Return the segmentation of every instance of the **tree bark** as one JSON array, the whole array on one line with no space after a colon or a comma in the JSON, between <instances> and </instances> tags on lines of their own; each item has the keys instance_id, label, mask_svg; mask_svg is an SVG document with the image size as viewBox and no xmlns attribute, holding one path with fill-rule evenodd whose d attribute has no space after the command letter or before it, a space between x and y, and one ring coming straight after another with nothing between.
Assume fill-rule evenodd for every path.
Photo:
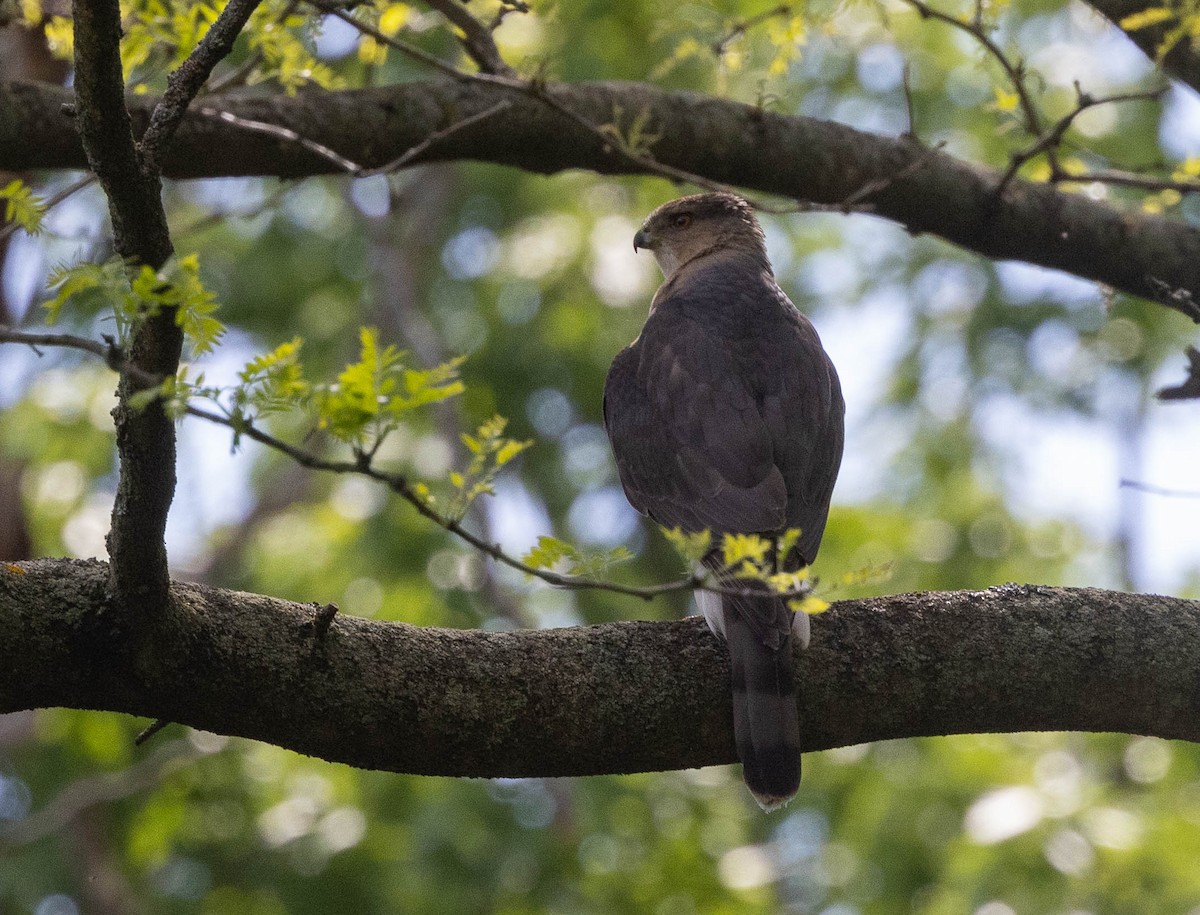
<instances>
[{"instance_id":1,"label":"tree bark","mask_svg":"<svg viewBox=\"0 0 1200 915\"><path fill-rule=\"evenodd\" d=\"M1176 308L1196 319L1200 285L1200 229L1169 219L1120 209L1049 185L1014 179L997 195L1001 172L922 147L914 141L863 132L834 122L773 114L748 105L689 92L669 92L633 82L546 86L549 105L535 93L504 84L435 80L381 88L341 92L310 91L293 96L211 97L185 115L163 164L164 174L179 178L254 175L292 177L345 171L335 160L302 143L198 113L198 108L284 129L363 167L377 167L394 160L439 131L448 132L411 161L479 160L547 174L576 167L620 175L647 171L558 109L566 108L595 126L611 124L618 110L626 121L649 111L649 130L662 136L649 150L657 162L715 181L813 203L836 205L860 194L872 213L902 224L910 233L931 233L992 259L1016 259L1066 271ZM54 114L69 97L54 87L15 83L0 86L0 168L80 168L86 164L69 120ZM155 97L128 98L138 136L145 129ZM506 100L504 111L455 130L453 124L483 114Z\"/></svg>"},{"instance_id":2,"label":"tree bark","mask_svg":"<svg viewBox=\"0 0 1200 915\"><path fill-rule=\"evenodd\" d=\"M257 739L321 758L366 768L452 776L570 776L686 768L734 761L726 653L698 618L504 633L414 627L338 615L322 637L315 622L319 608L262 596L175 583L171 615L133 629L105 605L106 566L97 562L40 560L0 569L0 712L55 705L163 718L220 733ZM804 750L814 750L898 737L1040 730L1111 731L1200 740L1199 602L1097 590L1008 585L983 591L913 594L840 602L813 621L813 645L797 657Z\"/></svg>"}]
</instances>

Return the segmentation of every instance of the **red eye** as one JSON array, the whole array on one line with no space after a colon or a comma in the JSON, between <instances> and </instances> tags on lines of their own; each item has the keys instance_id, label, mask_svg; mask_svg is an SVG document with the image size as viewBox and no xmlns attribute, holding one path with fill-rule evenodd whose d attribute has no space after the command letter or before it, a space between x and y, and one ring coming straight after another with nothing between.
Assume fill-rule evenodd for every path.
<instances>
[{"instance_id":1,"label":"red eye","mask_svg":"<svg viewBox=\"0 0 1200 915\"><path fill-rule=\"evenodd\" d=\"M676 228L682 229L690 226L692 222L692 214L684 213L676 215L672 219L672 225Z\"/></svg>"}]
</instances>

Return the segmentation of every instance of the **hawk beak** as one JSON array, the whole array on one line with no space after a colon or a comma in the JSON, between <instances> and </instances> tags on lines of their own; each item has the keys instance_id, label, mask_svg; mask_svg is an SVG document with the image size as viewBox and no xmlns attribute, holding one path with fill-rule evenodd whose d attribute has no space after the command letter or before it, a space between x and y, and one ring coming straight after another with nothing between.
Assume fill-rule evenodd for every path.
<instances>
[{"instance_id":1,"label":"hawk beak","mask_svg":"<svg viewBox=\"0 0 1200 915\"><path fill-rule=\"evenodd\" d=\"M636 252L640 249L652 249L654 245L652 236L643 228L636 233L633 240L634 251Z\"/></svg>"}]
</instances>

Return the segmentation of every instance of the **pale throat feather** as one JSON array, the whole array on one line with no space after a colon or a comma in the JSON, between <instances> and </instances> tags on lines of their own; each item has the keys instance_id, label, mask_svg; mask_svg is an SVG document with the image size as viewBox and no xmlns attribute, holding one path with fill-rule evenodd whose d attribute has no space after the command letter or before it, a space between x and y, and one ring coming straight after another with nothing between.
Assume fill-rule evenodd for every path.
<instances>
[{"instance_id":1,"label":"pale throat feather","mask_svg":"<svg viewBox=\"0 0 1200 915\"><path fill-rule=\"evenodd\" d=\"M680 261L677 252L673 249L664 246L658 249L653 252L656 260L665 277L670 278L680 265Z\"/></svg>"}]
</instances>

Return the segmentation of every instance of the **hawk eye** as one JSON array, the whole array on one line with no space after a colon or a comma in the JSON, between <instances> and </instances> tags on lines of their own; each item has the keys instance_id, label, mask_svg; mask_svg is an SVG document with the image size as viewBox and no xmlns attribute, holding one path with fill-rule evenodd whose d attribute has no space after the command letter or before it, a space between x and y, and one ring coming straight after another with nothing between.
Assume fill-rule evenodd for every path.
<instances>
[{"instance_id":1,"label":"hawk eye","mask_svg":"<svg viewBox=\"0 0 1200 915\"><path fill-rule=\"evenodd\" d=\"M688 213L683 213L677 215L672 218L672 223L673 227L683 229L691 225L692 221L692 215Z\"/></svg>"}]
</instances>

